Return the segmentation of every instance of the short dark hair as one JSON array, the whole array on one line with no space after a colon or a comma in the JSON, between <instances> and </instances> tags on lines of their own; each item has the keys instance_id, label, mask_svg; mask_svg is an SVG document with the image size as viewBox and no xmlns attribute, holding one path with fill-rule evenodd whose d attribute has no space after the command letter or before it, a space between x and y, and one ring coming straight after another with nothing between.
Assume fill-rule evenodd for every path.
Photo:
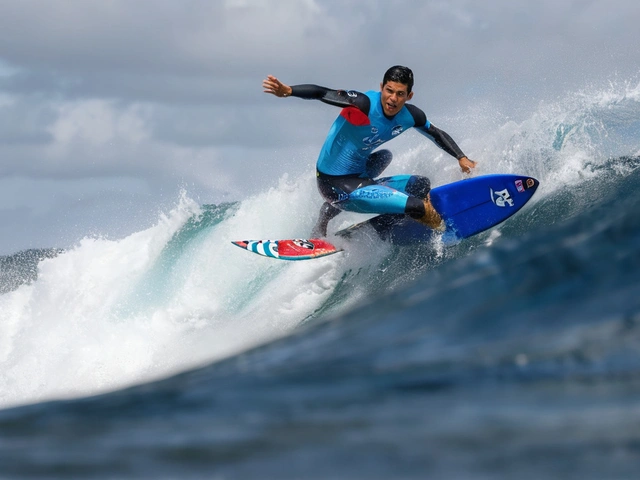
<instances>
[{"instance_id":1,"label":"short dark hair","mask_svg":"<svg viewBox=\"0 0 640 480\"><path fill-rule=\"evenodd\" d=\"M412 70L404 66L397 65L388 69L384 75L383 80L383 85L390 81L391 81L407 85L408 89L408 93L410 93L414 84L414 78Z\"/></svg>"}]
</instances>

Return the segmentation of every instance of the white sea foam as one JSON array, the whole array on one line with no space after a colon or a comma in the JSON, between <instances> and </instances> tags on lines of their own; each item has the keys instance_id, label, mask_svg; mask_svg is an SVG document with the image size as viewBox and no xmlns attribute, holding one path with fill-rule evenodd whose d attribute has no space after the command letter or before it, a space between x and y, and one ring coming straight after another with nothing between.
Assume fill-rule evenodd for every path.
<instances>
[{"instance_id":1,"label":"white sea foam","mask_svg":"<svg viewBox=\"0 0 640 480\"><path fill-rule=\"evenodd\" d=\"M117 241L86 238L80 244L55 258L41 262L37 281L0 297L0 406L92 394L146 381L235 353L288 332L322 304L340 277L339 256L308 262L281 262L252 255L230 244L230 240L265 235L280 237L310 230L315 210L309 213L310 182L295 183L284 178L278 187L244 201L233 215L216 226L188 235L186 241L174 248L171 244L190 218L201 213L200 207L186 197L153 227Z\"/></svg>"}]
</instances>

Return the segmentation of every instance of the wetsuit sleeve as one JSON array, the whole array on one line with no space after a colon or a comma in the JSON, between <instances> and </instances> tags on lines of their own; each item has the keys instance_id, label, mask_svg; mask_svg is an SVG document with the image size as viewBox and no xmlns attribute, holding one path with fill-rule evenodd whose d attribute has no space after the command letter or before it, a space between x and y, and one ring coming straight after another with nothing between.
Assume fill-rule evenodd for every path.
<instances>
[{"instance_id":1,"label":"wetsuit sleeve","mask_svg":"<svg viewBox=\"0 0 640 480\"><path fill-rule=\"evenodd\" d=\"M368 115L370 108L370 100L368 96L363 93L355 91L334 90L316 85L307 84L295 85L291 87L292 91L291 95L299 98L319 100L324 103L342 108L351 107L355 107Z\"/></svg>"},{"instance_id":2,"label":"wetsuit sleeve","mask_svg":"<svg viewBox=\"0 0 640 480\"><path fill-rule=\"evenodd\" d=\"M427 125L421 126L416 126L417 131L428 138L446 152L459 160L460 159L466 156L452 138L444 131L436 127L427 120Z\"/></svg>"},{"instance_id":3,"label":"wetsuit sleeve","mask_svg":"<svg viewBox=\"0 0 640 480\"><path fill-rule=\"evenodd\" d=\"M414 121L414 127L422 127L429 128L430 124L425 113L419 108L412 104L405 104L407 109L412 116Z\"/></svg>"}]
</instances>

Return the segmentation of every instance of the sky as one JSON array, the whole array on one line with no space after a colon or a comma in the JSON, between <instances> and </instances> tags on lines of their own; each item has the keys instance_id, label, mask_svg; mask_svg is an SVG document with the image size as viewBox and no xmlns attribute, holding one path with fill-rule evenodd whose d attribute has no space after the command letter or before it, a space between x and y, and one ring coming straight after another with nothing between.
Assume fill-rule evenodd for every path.
<instances>
[{"instance_id":1,"label":"sky","mask_svg":"<svg viewBox=\"0 0 640 480\"><path fill-rule=\"evenodd\" d=\"M175 204L182 190L201 204L237 201L275 186L282 175L314 175L314 164L327 130L338 112L334 107L294 98L281 99L262 93L261 80L270 73L288 84L313 83L333 88L364 90L378 89L384 71L395 63L412 67L416 80L412 102L424 110L429 118L463 144L467 132L464 121L480 104L504 118L525 118L538 104L581 89L617 80L637 82L640 69L640 3L635 0L490 0L393 0L220 0L3 0L0 4L0 256L38 247L69 247L88 234L117 238L151 226L161 211Z\"/></svg>"}]
</instances>

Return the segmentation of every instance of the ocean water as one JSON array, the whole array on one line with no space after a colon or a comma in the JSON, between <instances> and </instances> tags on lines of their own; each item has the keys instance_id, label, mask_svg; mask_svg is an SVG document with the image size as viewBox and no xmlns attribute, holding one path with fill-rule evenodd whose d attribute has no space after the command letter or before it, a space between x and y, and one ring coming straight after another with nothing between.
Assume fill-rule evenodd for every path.
<instances>
[{"instance_id":1,"label":"ocean water","mask_svg":"<svg viewBox=\"0 0 640 480\"><path fill-rule=\"evenodd\" d=\"M578 92L552 104L543 104L523 123L503 119L492 134L475 139L470 130L465 150L478 152L479 173L518 173L538 177L542 187L519 214L496 228L449 248L436 242L415 248L390 247L367 237L347 245L344 253L306 262L281 262L252 255L229 244L232 239L299 237L310 230L320 203L312 178L282 178L279 184L254 197L223 205L196 205L186 192L152 227L116 241L88 237L69 250L24 251L0 260L0 478L429 479L636 479L640 470L640 104L640 86L614 85L604 91ZM397 169L429 175L435 185L459 179L456 165L429 146L418 145L396 158ZM330 225L335 230L361 218L343 214ZM287 216L278 207L287 202Z\"/></svg>"}]
</instances>

